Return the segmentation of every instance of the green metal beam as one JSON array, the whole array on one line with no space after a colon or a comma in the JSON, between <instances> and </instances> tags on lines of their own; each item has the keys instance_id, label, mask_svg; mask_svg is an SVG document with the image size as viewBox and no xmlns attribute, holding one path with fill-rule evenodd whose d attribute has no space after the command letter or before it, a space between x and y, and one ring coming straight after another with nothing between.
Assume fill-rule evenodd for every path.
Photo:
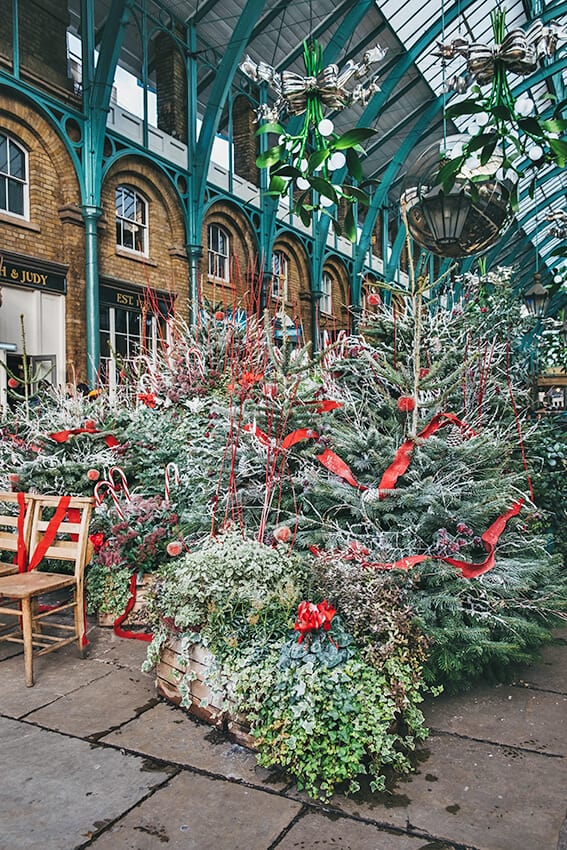
<instances>
[{"instance_id":1,"label":"green metal beam","mask_svg":"<svg viewBox=\"0 0 567 850\"><path fill-rule=\"evenodd\" d=\"M83 147L84 190L81 209L85 225L86 285L86 331L87 375L89 383L93 387L97 385L100 356L99 327L98 266L97 224L102 212L101 201L104 136L114 77L126 27L134 0L112 0L105 26L96 68L94 56L95 46L94 8L90 0L81 0L82 49L83 61L83 105L85 116Z\"/></svg>"}]
</instances>

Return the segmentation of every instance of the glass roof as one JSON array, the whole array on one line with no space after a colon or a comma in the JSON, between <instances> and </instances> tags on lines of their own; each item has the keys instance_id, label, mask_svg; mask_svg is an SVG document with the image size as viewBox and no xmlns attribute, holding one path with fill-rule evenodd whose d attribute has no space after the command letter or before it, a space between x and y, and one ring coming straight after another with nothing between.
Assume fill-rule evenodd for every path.
<instances>
[{"instance_id":1,"label":"glass roof","mask_svg":"<svg viewBox=\"0 0 567 850\"><path fill-rule=\"evenodd\" d=\"M119 63L141 77L144 57L140 33L145 26L149 43L149 70L151 79L156 26L165 23L181 32L188 23L194 28L197 60L197 97L199 114L204 115L215 83L217 67L228 49L236 48L243 58L247 53L255 63L264 61L279 71L289 69L303 75L303 41L315 38L324 49L325 63L336 62L341 68L349 59L359 63L364 53L378 44L388 50L385 59L376 66L381 89L367 106L357 104L332 116L337 132L358 123L375 128L378 134L365 145L364 175L388 178L384 190L384 203L397 204L400 183L420 152L446 134L466 130L467 120L451 123L443 121L443 105L463 97L446 91L448 80L463 73L462 57L444 61L434 54L439 43L462 38L485 44L493 44L490 14L497 0L410 0L404 3L397 0L239 0L146 0L134 6ZM538 177L536 196L530 199L524 186L520 187L521 202L517 222L532 243L543 224L547 203L555 209L565 206L566 174L548 168ZM545 104L549 95L561 100L567 97L567 39L560 42L554 58L542 60L546 75L538 74L538 82L530 87L529 78L512 76L514 90L526 92L539 104ZM547 22L555 20L567 28L567 2L539 0L506 0L506 31L516 27L525 29L538 17ZM235 44L234 30L242 16L255 16L252 32L246 43ZM97 28L102 29L112 6L110 0L99 0L94 4ZM70 0L71 28L79 29L81 0ZM236 70L232 83L234 90L249 85L243 74ZM550 268L558 263L548 254L553 242L547 242L541 258ZM535 205L542 211L540 217L534 213Z\"/></svg>"}]
</instances>

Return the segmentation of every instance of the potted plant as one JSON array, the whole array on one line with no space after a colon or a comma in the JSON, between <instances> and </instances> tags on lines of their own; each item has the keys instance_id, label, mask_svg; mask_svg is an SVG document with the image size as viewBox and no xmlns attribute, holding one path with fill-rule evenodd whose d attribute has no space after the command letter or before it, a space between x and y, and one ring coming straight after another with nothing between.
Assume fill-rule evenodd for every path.
<instances>
[{"instance_id":1,"label":"potted plant","mask_svg":"<svg viewBox=\"0 0 567 850\"><path fill-rule=\"evenodd\" d=\"M118 510L114 507L99 510L95 523L99 529L90 536L94 549L94 554L87 576L87 613L97 613L99 625L112 626L118 617L123 615L131 597L135 596L133 609L128 614L128 625L148 625L145 613L145 590L151 583L153 574L169 559L170 553L177 554L184 548L180 537L178 516L171 504L160 496L146 497L134 493Z\"/></svg>"},{"instance_id":2,"label":"potted plant","mask_svg":"<svg viewBox=\"0 0 567 850\"><path fill-rule=\"evenodd\" d=\"M338 785L355 792L360 774L369 773L372 789L384 788L386 766L402 772L410 769L408 753L426 734L418 704L421 700L419 666L415 655L408 659L406 633L398 646L382 646L382 653L368 650L377 626L370 620L366 639L361 628L359 643L354 640L329 600L309 602L305 594L321 596L322 588L313 564L277 544L273 547L245 538L238 529L206 540L202 546L161 571L149 601L155 628L144 669L156 668L158 692L167 699L234 735L238 741L257 750L260 765L281 767L297 779L298 787L315 797L327 799ZM397 621L395 631L402 634Z\"/></svg>"}]
</instances>

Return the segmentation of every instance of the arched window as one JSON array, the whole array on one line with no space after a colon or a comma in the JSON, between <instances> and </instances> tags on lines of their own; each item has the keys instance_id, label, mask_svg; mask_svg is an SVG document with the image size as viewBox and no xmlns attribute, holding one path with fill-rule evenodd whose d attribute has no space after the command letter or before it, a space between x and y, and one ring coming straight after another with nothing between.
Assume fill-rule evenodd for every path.
<instances>
[{"instance_id":1,"label":"arched window","mask_svg":"<svg viewBox=\"0 0 567 850\"><path fill-rule=\"evenodd\" d=\"M324 273L322 277L322 294L320 302L320 311L325 314L331 315L333 310L332 301L332 281L331 277L328 273Z\"/></svg>"},{"instance_id":2,"label":"arched window","mask_svg":"<svg viewBox=\"0 0 567 850\"><path fill-rule=\"evenodd\" d=\"M288 299L288 260L285 254L280 251L275 251L272 255L272 279L271 296L273 299L287 301Z\"/></svg>"},{"instance_id":3,"label":"arched window","mask_svg":"<svg viewBox=\"0 0 567 850\"><path fill-rule=\"evenodd\" d=\"M25 150L6 134L0 132L0 210L18 216L27 217L28 211L27 155Z\"/></svg>"},{"instance_id":4,"label":"arched window","mask_svg":"<svg viewBox=\"0 0 567 850\"><path fill-rule=\"evenodd\" d=\"M116 188L115 204L116 208L116 243L117 247L145 255L148 253L148 217L147 213L148 205L144 198L136 191L127 185L121 185Z\"/></svg>"},{"instance_id":5,"label":"arched window","mask_svg":"<svg viewBox=\"0 0 567 850\"><path fill-rule=\"evenodd\" d=\"M225 281L229 281L230 277L229 250L230 248L230 239L228 233L222 228L215 224L208 225L208 276Z\"/></svg>"}]
</instances>

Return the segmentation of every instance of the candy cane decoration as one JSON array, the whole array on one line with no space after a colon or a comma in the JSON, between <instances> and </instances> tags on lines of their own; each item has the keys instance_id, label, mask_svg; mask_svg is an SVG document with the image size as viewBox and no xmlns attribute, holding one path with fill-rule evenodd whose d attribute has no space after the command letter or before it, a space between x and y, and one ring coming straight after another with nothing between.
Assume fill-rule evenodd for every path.
<instances>
[{"instance_id":1,"label":"candy cane decoration","mask_svg":"<svg viewBox=\"0 0 567 850\"><path fill-rule=\"evenodd\" d=\"M117 512L121 519L125 518L124 512L120 503L119 496L119 492L123 493L127 501L131 501L131 495L128 486L126 477L123 471L120 467L112 467L109 471L109 478L98 482L94 489L95 504L99 507L105 499L106 495L110 494ZM116 485L116 477L120 478L120 486Z\"/></svg>"},{"instance_id":2,"label":"candy cane decoration","mask_svg":"<svg viewBox=\"0 0 567 850\"><path fill-rule=\"evenodd\" d=\"M171 478L173 475L173 483L178 487L180 480L179 470L176 463L170 461L165 468L165 502L170 504L170 486Z\"/></svg>"},{"instance_id":3,"label":"candy cane decoration","mask_svg":"<svg viewBox=\"0 0 567 850\"><path fill-rule=\"evenodd\" d=\"M116 490L109 481L99 481L94 488L94 493L95 503L99 508L107 495L110 494L117 512L121 519L124 519L124 513L121 507L117 492ZM103 490L107 491L103 495Z\"/></svg>"}]
</instances>

